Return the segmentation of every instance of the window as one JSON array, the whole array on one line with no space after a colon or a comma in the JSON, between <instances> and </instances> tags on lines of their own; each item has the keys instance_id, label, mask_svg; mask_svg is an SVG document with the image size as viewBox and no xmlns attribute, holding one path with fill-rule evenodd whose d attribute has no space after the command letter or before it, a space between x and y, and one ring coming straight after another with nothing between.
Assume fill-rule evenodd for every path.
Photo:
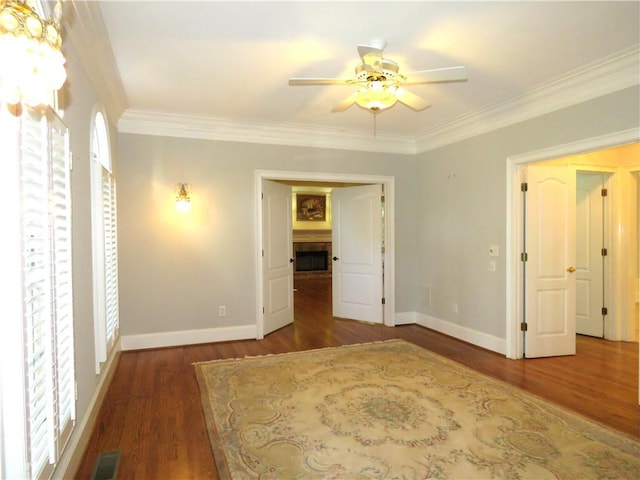
<instances>
[{"instance_id":1,"label":"window","mask_svg":"<svg viewBox=\"0 0 640 480\"><path fill-rule=\"evenodd\" d=\"M6 188L7 197L0 218L3 229L3 245L0 255L4 275L13 280L3 292L3 334L0 340L1 454L1 478L41 478L50 475L61 454L75 424L75 390L72 279L70 169L70 160L67 128L52 110L38 111L24 107L20 116L11 115L5 105L0 105L0 188Z\"/></svg>"},{"instance_id":2,"label":"window","mask_svg":"<svg viewBox=\"0 0 640 480\"><path fill-rule=\"evenodd\" d=\"M99 110L94 114L91 133L91 167L92 185L91 189L92 203L94 311L96 364L96 373L100 373L102 365L107 359L118 337L119 324L118 307L117 231L116 222L116 183L113 173L107 124L105 115Z\"/></svg>"}]
</instances>

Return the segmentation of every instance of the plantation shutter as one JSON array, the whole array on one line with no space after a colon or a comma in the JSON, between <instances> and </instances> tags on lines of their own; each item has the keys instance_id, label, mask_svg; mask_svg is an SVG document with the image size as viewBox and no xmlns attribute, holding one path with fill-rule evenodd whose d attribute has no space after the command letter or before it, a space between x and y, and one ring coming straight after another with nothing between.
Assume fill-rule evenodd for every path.
<instances>
[{"instance_id":1,"label":"plantation shutter","mask_svg":"<svg viewBox=\"0 0 640 480\"><path fill-rule=\"evenodd\" d=\"M26 108L20 119L19 136L20 191L22 216L22 263L24 346L24 378L26 421L26 470L29 478L38 478L49 475L71 433L75 416L75 375L74 371L71 230L71 210L68 132L58 117L50 110L44 115Z\"/></svg>"},{"instance_id":2,"label":"plantation shutter","mask_svg":"<svg viewBox=\"0 0 640 480\"><path fill-rule=\"evenodd\" d=\"M69 438L75 416L75 381L73 337L72 247L71 238L71 202L70 179L70 160L67 128L56 117L50 128L51 162L51 198L53 242L53 277L55 281L54 288L56 367L55 386L57 393L57 438L60 451Z\"/></svg>"},{"instance_id":3,"label":"plantation shutter","mask_svg":"<svg viewBox=\"0 0 640 480\"><path fill-rule=\"evenodd\" d=\"M118 307L118 279L117 256L117 229L116 206L116 185L114 175L103 167L102 172L103 220L105 267L105 302L106 334L107 352L112 347L118 335L119 322Z\"/></svg>"},{"instance_id":4,"label":"plantation shutter","mask_svg":"<svg viewBox=\"0 0 640 480\"><path fill-rule=\"evenodd\" d=\"M46 119L38 120L28 111L22 116L20 145L21 187L23 222L23 317L25 337L25 378L27 417L27 452L30 477L37 477L49 462L54 446L49 433L53 426L53 402L49 393L53 391L53 377L51 369L52 346L51 277L50 248L51 243L48 213L48 167Z\"/></svg>"}]
</instances>

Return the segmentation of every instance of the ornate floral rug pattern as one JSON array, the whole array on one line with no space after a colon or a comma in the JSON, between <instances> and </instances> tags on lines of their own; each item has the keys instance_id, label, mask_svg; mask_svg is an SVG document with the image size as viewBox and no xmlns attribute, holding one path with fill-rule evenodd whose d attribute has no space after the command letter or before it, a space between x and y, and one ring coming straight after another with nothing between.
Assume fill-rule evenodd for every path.
<instances>
[{"instance_id":1,"label":"ornate floral rug pattern","mask_svg":"<svg viewBox=\"0 0 640 480\"><path fill-rule=\"evenodd\" d=\"M512 479L614 479L640 479L640 442L590 421L403 340L389 341L259 357L196 363L195 367L213 452L221 479L417 479L432 478L465 479L489 478Z\"/></svg>"}]
</instances>

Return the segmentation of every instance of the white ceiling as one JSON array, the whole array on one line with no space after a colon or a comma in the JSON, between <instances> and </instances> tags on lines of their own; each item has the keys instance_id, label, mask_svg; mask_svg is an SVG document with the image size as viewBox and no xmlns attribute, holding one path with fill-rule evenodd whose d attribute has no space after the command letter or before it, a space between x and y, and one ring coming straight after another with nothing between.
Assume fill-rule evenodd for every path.
<instances>
[{"instance_id":1,"label":"white ceiling","mask_svg":"<svg viewBox=\"0 0 640 480\"><path fill-rule=\"evenodd\" d=\"M402 72L465 65L470 78L466 82L410 86L410 90L428 100L433 106L418 113L400 104L376 116L378 134L415 139L441 125L529 92L603 59L637 47L640 40L640 1L538 2L437 1L433 2L324 2L294 1L276 2L160 1L103 1L99 4L126 96L128 111L144 111L212 118L229 122L249 122L295 128L322 128L345 133L372 132L374 116L354 105L344 113L331 113L331 108L352 92L349 86L318 86L290 87L287 83L289 77L350 77L359 61L356 45L380 38L387 42L385 56L398 62Z\"/></svg>"}]
</instances>

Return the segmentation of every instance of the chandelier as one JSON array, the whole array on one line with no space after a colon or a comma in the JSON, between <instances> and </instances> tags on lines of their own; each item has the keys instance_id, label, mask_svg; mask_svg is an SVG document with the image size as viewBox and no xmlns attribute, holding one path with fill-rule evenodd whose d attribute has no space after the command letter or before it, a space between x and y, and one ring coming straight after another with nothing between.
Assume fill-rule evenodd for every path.
<instances>
[{"instance_id":1,"label":"chandelier","mask_svg":"<svg viewBox=\"0 0 640 480\"><path fill-rule=\"evenodd\" d=\"M65 59L61 51L62 40L60 30L60 22L62 11L61 0L56 1L53 17L43 20L27 0L0 0L0 101L10 104L25 103L30 106L51 103L52 93L62 87L66 79L66 72L64 67Z\"/></svg>"}]
</instances>

